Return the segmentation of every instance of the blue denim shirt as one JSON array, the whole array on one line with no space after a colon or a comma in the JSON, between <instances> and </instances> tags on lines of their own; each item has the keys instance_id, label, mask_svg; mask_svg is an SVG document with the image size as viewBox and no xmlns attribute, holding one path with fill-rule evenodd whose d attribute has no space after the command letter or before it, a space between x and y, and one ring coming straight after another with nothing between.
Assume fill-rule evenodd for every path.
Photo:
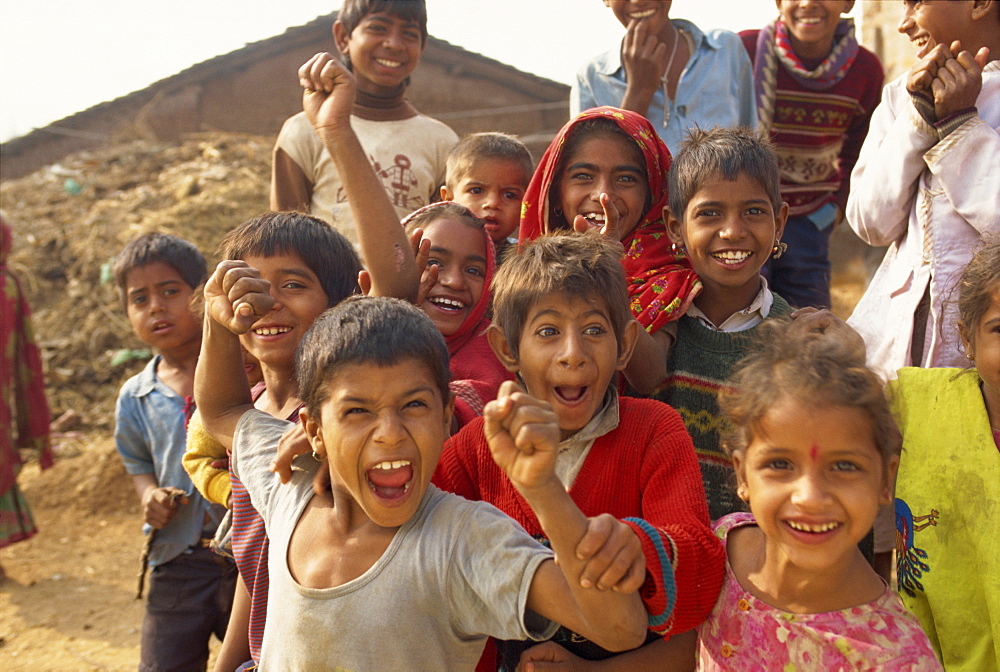
<instances>
[{"instance_id":1,"label":"blue denim shirt","mask_svg":"<svg viewBox=\"0 0 1000 672\"><path fill-rule=\"evenodd\" d=\"M184 400L156 376L156 368L161 358L158 354L147 365L143 371L129 379L122 387L117 400L115 437L116 447L130 475L153 473L160 487L172 486L188 492L189 504L182 505L166 527L159 531L149 557L150 567L168 562L198 543L205 534L211 536L225 512L224 507L207 503L194 487L182 464L182 457L186 447ZM144 532L148 534L152 528L144 524Z\"/></svg>"},{"instance_id":2,"label":"blue denim shirt","mask_svg":"<svg viewBox=\"0 0 1000 672\"><path fill-rule=\"evenodd\" d=\"M691 35L695 49L683 72L673 100L666 101L662 87L656 92L645 116L651 121L672 154L676 155L687 132L696 125L706 130L716 126L757 126L752 67L747 53L738 35L730 31L716 30L704 33L690 21L673 19L675 26ZM619 47L598 56L586 63L578 72L570 93L570 110L573 117L584 110L603 105L620 106L626 90L626 76ZM666 125L664 111L668 101L670 113Z\"/></svg>"}]
</instances>

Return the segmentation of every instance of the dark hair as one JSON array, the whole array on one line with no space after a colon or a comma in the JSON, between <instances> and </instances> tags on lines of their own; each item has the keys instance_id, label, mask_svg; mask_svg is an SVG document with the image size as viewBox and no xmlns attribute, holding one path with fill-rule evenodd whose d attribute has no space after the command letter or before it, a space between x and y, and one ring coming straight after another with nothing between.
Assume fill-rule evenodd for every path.
<instances>
[{"instance_id":1,"label":"dark hair","mask_svg":"<svg viewBox=\"0 0 1000 672\"><path fill-rule=\"evenodd\" d=\"M974 351L975 345L975 335L983 316L993 301L993 297L1000 287L1000 235L985 241L977 250L963 271L958 285L959 289L958 307L960 318L965 327L964 334Z\"/></svg>"},{"instance_id":2,"label":"dark hair","mask_svg":"<svg viewBox=\"0 0 1000 672\"><path fill-rule=\"evenodd\" d=\"M726 180L735 181L742 173L755 180L766 193L775 210L780 209L782 202L780 191L780 177L777 159L766 132L745 127L727 128L716 127L710 130L692 129L688 134L672 164L668 177L669 183L669 203L671 214L682 222L687 205L704 183L720 175Z\"/></svg>"},{"instance_id":3,"label":"dark hair","mask_svg":"<svg viewBox=\"0 0 1000 672\"><path fill-rule=\"evenodd\" d=\"M447 158L445 183L449 190L455 192L458 181L468 173L477 161L492 159L506 161L516 164L523 170L525 178L525 188L533 173L533 160L527 147L513 135L496 132L483 132L465 135L449 153Z\"/></svg>"},{"instance_id":4,"label":"dark hair","mask_svg":"<svg viewBox=\"0 0 1000 672\"><path fill-rule=\"evenodd\" d=\"M207 278L207 268L204 256L192 243L170 234L156 233L149 233L129 242L116 257L113 264L113 273L123 306L127 306L127 274L133 269L158 262L166 264L175 269L185 283L194 290Z\"/></svg>"},{"instance_id":5,"label":"dark hair","mask_svg":"<svg viewBox=\"0 0 1000 672\"><path fill-rule=\"evenodd\" d=\"M604 117L597 117L584 120L574 125L566 137L548 194L550 230L557 229L572 229L572 220L568 221L561 207L561 195L559 191L559 183L571 158L584 142L596 136L615 137L623 140L637 154L639 167L646 174L646 162L643 153L636 140L611 119ZM648 174L646 180L647 197L644 205L643 216L647 213L652 203L652 196L649 192Z\"/></svg>"},{"instance_id":6,"label":"dark hair","mask_svg":"<svg viewBox=\"0 0 1000 672\"><path fill-rule=\"evenodd\" d=\"M401 221L405 231L409 236L417 228L424 228L430 221L444 217L453 217L480 231L484 230L484 222L465 206L451 201L444 201L426 206L408 215Z\"/></svg>"},{"instance_id":7,"label":"dark hair","mask_svg":"<svg viewBox=\"0 0 1000 672\"><path fill-rule=\"evenodd\" d=\"M621 262L622 250L619 244L595 233L558 232L543 235L528 243L517 254L508 254L498 269L491 285L493 294L493 322L501 329L513 355L517 358L520 339L532 306L547 294L558 292L570 297L588 300L598 299L605 304L620 350L625 327L631 318L624 270Z\"/></svg>"},{"instance_id":8,"label":"dark hair","mask_svg":"<svg viewBox=\"0 0 1000 672\"><path fill-rule=\"evenodd\" d=\"M296 355L296 376L300 386L300 395L307 408L318 417L317 409L327 398L327 383L343 367L356 364L368 364L381 367L394 365L409 358L426 364L443 399L448 400L450 375L448 351L444 339L432 321L422 311L402 300L383 297L352 296L324 313L315 320L300 342Z\"/></svg>"},{"instance_id":9,"label":"dark hair","mask_svg":"<svg viewBox=\"0 0 1000 672\"><path fill-rule=\"evenodd\" d=\"M343 26L349 36L366 16L373 13L384 12L404 20L411 21L418 24L421 35L421 43L426 45L427 35L427 17L425 0L344 0L343 4L337 15L337 19Z\"/></svg>"},{"instance_id":10,"label":"dark hair","mask_svg":"<svg viewBox=\"0 0 1000 672\"><path fill-rule=\"evenodd\" d=\"M729 386L719 392L720 406L734 426L732 432L722 442L729 455L735 450L745 450L764 416L782 398L795 399L818 406L839 406L857 409L869 417L876 446L884 462L901 451L901 438L883 390L883 381L865 364L865 349L859 335L841 322L836 330L817 331L806 316L795 320L785 318L767 320L760 325L756 350L738 363Z\"/></svg>"},{"instance_id":11,"label":"dark hair","mask_svg":"<svg viewBox=\"0 0 1000 672\"><path fill-rule=\"evenodd\" d=\"M249 256L269 257L287 253L297 253L319 280L326 294L328 307L357 292L357 279L361 266L356 253L346 238L322 220L299 212L269 212L248 220L227 234L220 243L218 254L224 259L244 259Z\"/></svg>"}]
</instances>

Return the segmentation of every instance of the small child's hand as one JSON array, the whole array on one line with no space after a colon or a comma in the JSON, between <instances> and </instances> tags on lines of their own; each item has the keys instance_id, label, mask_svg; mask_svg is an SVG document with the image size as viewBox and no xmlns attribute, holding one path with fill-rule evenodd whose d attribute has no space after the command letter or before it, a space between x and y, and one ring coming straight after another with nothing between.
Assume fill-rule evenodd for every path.
<instances>
[{"instance_id":1,"label":"small child's hand","mask_svg":"<svg viewBox=\"0 0 1000 672\"><path fill-rule=\"evenodd\" d=\"M571 653L563 647L552 641L546 641L531 647L522 652L514 672L582 672L591 668L594 664L580 658Z\"/></svg>"},{"instance_id":2,"label":"small child's hand","mask_svg":"<svg viewBox=\"0 0 1000 672\"><path fill-rule=\"evenodd\" d=\"M267 313L274 304L274 300L270 293L270 284L260 276L259 272L240 260L225 260L220 263L206 284L204 290L206 314L212 319L236 334L242 334L249 330L258 319Z\"/></svg>"},{"instance_id":3,"label":"small child's hand","mask_svg":"<svg viewBox=\"0 0 1000 672\"><path fill-rule=\"evenodd\" d=\"M828 309L821 310L811 307L795 310L791 315L798 328L824 337L833 339L847 347L858 361L864 362L866 358L866 345L860 334Z\"/></svg>"},{"instance_id":4,"label":"small child's hand","mask_svg":"<svg viewBox=\"0 0 1000 672\"><path fill-rule=\"evenodd\" d=\"M506 381L501 386L496 400L489 402L484 409L484 431L494 460L505 472L512 483L520 491L551 485L553 481L558 482L554 472L560 437L558 418L549 403L533 398L512 381Z\"/></svg>"},{"instance_id":5,"label":"small child's hand","mask_svg":"<svg viewBox=\"0 0 1000 672\"><path fill-rule=\"evenodd\" d=\"M595 586L600 590L612 589L617 592L628 593L636 592L643 584L646 574L645 558L640 539L628 525L609 514L605 513L588 519L588 530L577 546L576 551L577 558L586 561L581 577L581 587L588 588Z\"/></svg>"},{"instance_id":6,"label":"small child's hand","mask_svg":"<svg viewBox=\"0 0 1000 672\"><path fill-rule=\"evenodd\" d=\"M428 265L431 243L430 239L423 237L423 229L417 227L410 236L410 242L415 258L417 269L420 274L420 282L414 305L420 307L430 290L437 283L440 267L436 265Z\"/></svg>"},{"instance_id":7,"label":"small child's hand","mask_svg":"<svg viewBox=\"0 0 1000 672\"><path fill-rule=\"evenodd\" d=\"M662 77L670 59L666 45L659 41L658 35L650 30L648 21L640 20L631 20L622 43L622 63L625 69L627 86L652 97L661 85ZM678 33L675 39L682 39Z\"/></svg>"},{"instance_id":8,"label":"small child's hand","mask_svg":"<svg viewBox=\"0 0 1000 672\"><path fill-rule=\"evenodd\" d=\"M155 529L163 529L176 514L180 505L185 505L189 501L187 495L184 491L174 487L157 487L146 490L142 502L145 522Z\"/></svg>"},{"instance_id":9,"label":"small child's hand","mask_svg":"<svg viewBox=\"0 0 1000 672\"><path fill-rule=\"evenodd\" d=\"M989 47L983 47L974 57L970 52L962 50L960 41L952 43L950 52L956 56L946 59L938 69L930 85L934 101L935 111L938 120L942 120L955 113L975 106L982 88L982 69L988 61Z\"/></svg>"},{"instance_id":10,"label":"small child's hand","mask_svg":"<svg viewBox=\"0 0 1000 672\"><path fill-rule=\"evenodd\" d=\"M911 94L921 94L931 96L931 84L937 74L938 69L943 67L945 63L953 55L945 44L938 44L925 54L919 57L918 61L910 69L907 80L907 91Z\"/></svg>"},{"instance_id":11,"label":"small child's hand","mask_svg":"<svg viewBox=\"0 0 1000 672\"><path fill-rule=\"evenodd\" d=\"M584 233L591 231L596 231L601 235L617 242L621 241L621 232L620 228L621 220L620 212L609 194L602 192L599 197L605 215L604 224L600 226L581 215L576 215L572 224L575 232Z\"/></svg>"},{"instance_id":12,"label":"small child's hand","mask_svg":"<svg viewBox=\"0 0 1000 672\"><path fill-rule=\"evenodd\" d=\"M322 129L348 125L355 98L355 80L353 75L338 59L328 52L323 52L315 55L298 69L299 84L303 87L303 108L309 121L318 132Z\"/></svg>"},{"instance_id":13,"label":"small child's hand","mask_svg":"<svg viewBox=\"0 0 1000 672\"><path fill-rule=\"evenodd\" d=\"M310 453L312 449L302 424L298 423L286 430L279 441L276 457L271 466L270 470L278 475L282 483L288 483L292 475L292 466L295 458L303 454Z\"/></svg>"}]
</instances>

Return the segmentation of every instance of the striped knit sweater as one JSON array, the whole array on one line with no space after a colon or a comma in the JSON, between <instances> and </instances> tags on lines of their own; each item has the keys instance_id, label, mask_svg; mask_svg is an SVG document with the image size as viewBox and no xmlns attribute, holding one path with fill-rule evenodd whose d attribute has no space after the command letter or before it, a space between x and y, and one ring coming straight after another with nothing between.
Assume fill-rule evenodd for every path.
<instances>
[{"instance_id":1,"label":"striped knit sweater","mask_svg":"<svg viewBox=\"0 0 1000 672\"><path fill-rule=\"evenodd\" d=\"M796 81L780 61L776 67L775 98L772 124L768 129L778 157L781 176L781 196L789 203L791 216L807 215L832 202L837 205L841 214L845 212L851 174L868 130L872 113L880 101L884 75L880 60L871 52L860 46L855 60L845 77L827 90L807 90ZM759 30L747 30L739 32L751 61L755 61Z\"/></svg>"},{"instance_id":2,"label":"striped knit sweater","mask_svg":"<svg viewBox=\"0 0 1000 672\"><path fill-rule=\"evenodd\" d=\"M721 439L728 432L729 422L722 414L717 401L719 391L723 389L737 362L748 354L758 327L739 332L719 332L708 329L695 318L684 316L678 320L678 335L668 362L668 373L663 386L654 393L654 397L672 406L679 412L693 440L702 476L710 517L714 521L724 515L743 510L742 503L735 495L735 479L730 459L722 450ZM768 318L789 315L793 309L778 294L773 294L774 299Z\"/></svg>"},{"instance_id":3,"label":"striped knit sweater","mask_svg":"<svg viewBox=\"0 0 1000 672\"><path fill-rule=\"evenodd\" d=\"M649 615L650 629L663 636L684 632L699 624L711 610L720 591L725 559L720 545L709 529L707 511L691 441L676 411L654 400L619 398L619 426L595 440L574 483L567 491L586 517L607 513L626 521L641 539L647 563L647 580L641 591ZM483 433L483 419L477 417L447 442L433 480L438 486L472 500L488 501L516 520L535 538L543 539L543 531L533 511L493 460ZM575 634L559 643L584 658L605 657L609 654Z\"/></svg>"}]
</instances>

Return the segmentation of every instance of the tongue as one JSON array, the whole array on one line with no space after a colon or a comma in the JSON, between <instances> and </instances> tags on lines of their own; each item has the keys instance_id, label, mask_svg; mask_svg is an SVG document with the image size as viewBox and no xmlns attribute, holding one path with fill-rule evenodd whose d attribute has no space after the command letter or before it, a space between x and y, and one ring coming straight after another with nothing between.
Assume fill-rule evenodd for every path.
<instances>
[{"instance_id":1,"label":"tongue","mask_svg":"<svg viewBox=\"0 0 1000 672\"><path fill-rule=\"evenodd\" d=\"M412 479L413 472L411 464L395 469L388 470L380 469L370 469L367 473L367 478L371 484L380 489L396 489L401 488Z\"/></svg>"},{"instance_id":2,"label":"tongue","mask_svg":"<svg viewBox=\"0 0 1000 672\"><path fill-rule=\"evenodd\" d=\"M587 387L560 387L556 390L560 396L567 401L576 401L582 397Z\"/></svg>"}]
</instances>

